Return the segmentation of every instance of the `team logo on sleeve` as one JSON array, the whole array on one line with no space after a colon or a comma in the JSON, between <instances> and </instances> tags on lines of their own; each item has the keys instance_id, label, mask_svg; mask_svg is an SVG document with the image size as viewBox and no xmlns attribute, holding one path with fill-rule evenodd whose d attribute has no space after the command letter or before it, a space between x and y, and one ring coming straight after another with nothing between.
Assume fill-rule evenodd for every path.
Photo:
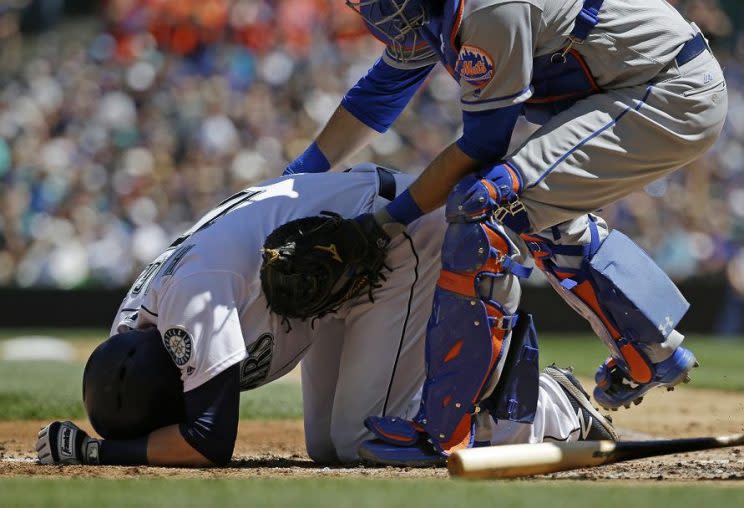
<instances>
[{"instance_id":1,"label":"team logo on sleeve","mask_svg":"<svg viewBox=\"0 0 744 508\"><path fill-rule=\"evenodd\" d=\"M163 344L177 366L182 367L190 360L192 352L192 340L189 334L184 329L178 328L170 328L163 334Z\"/></svg>"},{"instance_id":2,"label":"team logo on sleeve","mask_svg":"<svg viewBox=\"0 0 744 508\"><path fill-rule=\"evenodd\" d=\"M483 88L494 78L494 63L492 58L487 51L476 46L466 45L462 45L455 68L455 72L461 83L463 81L477 88Z\"/></svg>"}]
</instances>

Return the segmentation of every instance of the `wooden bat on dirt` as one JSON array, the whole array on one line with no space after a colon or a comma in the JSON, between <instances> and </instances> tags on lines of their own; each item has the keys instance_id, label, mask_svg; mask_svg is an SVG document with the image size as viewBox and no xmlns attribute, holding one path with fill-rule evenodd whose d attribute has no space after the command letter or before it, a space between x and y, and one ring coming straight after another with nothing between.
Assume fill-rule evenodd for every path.
<instances>
[{"instance_id":1,"label":"wooden bat on dirt","mask_svg":"<svg viewBox=\"0 0 744 508\"><path fill-rule=\"evenodd\" d=\"M467 449L454 452L448 459L448 468L451 476L474 479L483 478L511 478L550 473L663 455L744 445L744 434L730 436L641 441L589 441L565 443L551 443L508 445Z\"/></svg>"}]
</instances>

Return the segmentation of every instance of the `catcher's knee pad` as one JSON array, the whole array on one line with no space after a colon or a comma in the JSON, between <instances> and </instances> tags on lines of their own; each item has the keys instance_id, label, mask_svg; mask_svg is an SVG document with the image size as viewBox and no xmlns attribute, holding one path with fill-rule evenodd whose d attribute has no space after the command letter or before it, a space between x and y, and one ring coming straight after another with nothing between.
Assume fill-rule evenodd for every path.
<instances>
[{"instance_id":1,"label":"catcher's knee pad","mask_svg":"<svg viewBox=\"0 0 744 508\"><path fill-rule=\"evenodd\" d=\"M504 366L509 347L510 333L519 320L518 315L511 313L492 297L507 276L529 277L530 270L512 260L513 251L507 237L492 224L471 222L451 224L446 232L442 253L442 272L435 291L433 310L428 324L426 345L427 377L423 391L421 410L416 420L432 438L436 447L444 452L470 446L474 437L472 416L480 400L491 391ZM532 417L519 411L520 405L515 401L511 407L511 419L518 420Z\"/></svg>"},{"instance_id":2,"label":"catcher's knee pad","mask_svg":"<svg viewBox=\"0 0 744 508\"><path fill-rule=\"evenodd\" d=\"M590 219L591 242L586 245L558 245L540 236L522 235L539 268L545 272L550 283L568 303L588 320L595 331L609 347L613 357L635 383L648 383L653 377L653 365L637 345L641 343L659 343L667 339L690 306L671 280L640 247L620 232L614 230L602 241L595 221ZM555 262L555 256L578 256L582 258L579 268L559 267Z\"/></svg>"}]
</instances>

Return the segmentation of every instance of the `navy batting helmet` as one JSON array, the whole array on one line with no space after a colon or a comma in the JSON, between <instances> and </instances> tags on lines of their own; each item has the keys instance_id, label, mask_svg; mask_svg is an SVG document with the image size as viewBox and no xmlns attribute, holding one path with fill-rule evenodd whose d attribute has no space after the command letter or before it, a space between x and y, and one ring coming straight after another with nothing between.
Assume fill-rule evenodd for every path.
<instances>
[{"instance_id":1,"label":"navy batting helmet","mask_svg":"<svg viewBox=\"0 0 744 508\"><path fill-rule=\"evenodd\" d=\"M183 387L178 369L163 346L159 331L154 328L146 331L133 330L115 335L98 346L90 356L85 368L83 380L83 397L86 410L92 426L101 437L108 439L128 439L143 436L159 428L181 422L184 416L184 406Z\"/></svg>"}]
</instances>

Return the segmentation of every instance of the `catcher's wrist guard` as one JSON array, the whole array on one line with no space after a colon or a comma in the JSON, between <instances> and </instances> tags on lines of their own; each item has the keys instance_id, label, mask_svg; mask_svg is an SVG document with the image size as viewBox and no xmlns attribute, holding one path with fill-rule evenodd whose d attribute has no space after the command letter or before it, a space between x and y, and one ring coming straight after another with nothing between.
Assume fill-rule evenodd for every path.
<instances>
[{"instance_id":1,"label":"catcher's wrist guard","mask_svg":"<svg viewBox=\"0 0 744 508\"><path fill-rule=\"evenodd\" d=\"M353 219L346 219L332 212L322 212L321 216L298 219L281 226L269 235L263 247L263 261L260 273L262 287L271 310L284 318L318 318L336 311L342 304L366 291L372 300L372 290L380 286L385 277L382 272L390 238L370 214L365 214Z\"/></svg>"}]
</instances>

